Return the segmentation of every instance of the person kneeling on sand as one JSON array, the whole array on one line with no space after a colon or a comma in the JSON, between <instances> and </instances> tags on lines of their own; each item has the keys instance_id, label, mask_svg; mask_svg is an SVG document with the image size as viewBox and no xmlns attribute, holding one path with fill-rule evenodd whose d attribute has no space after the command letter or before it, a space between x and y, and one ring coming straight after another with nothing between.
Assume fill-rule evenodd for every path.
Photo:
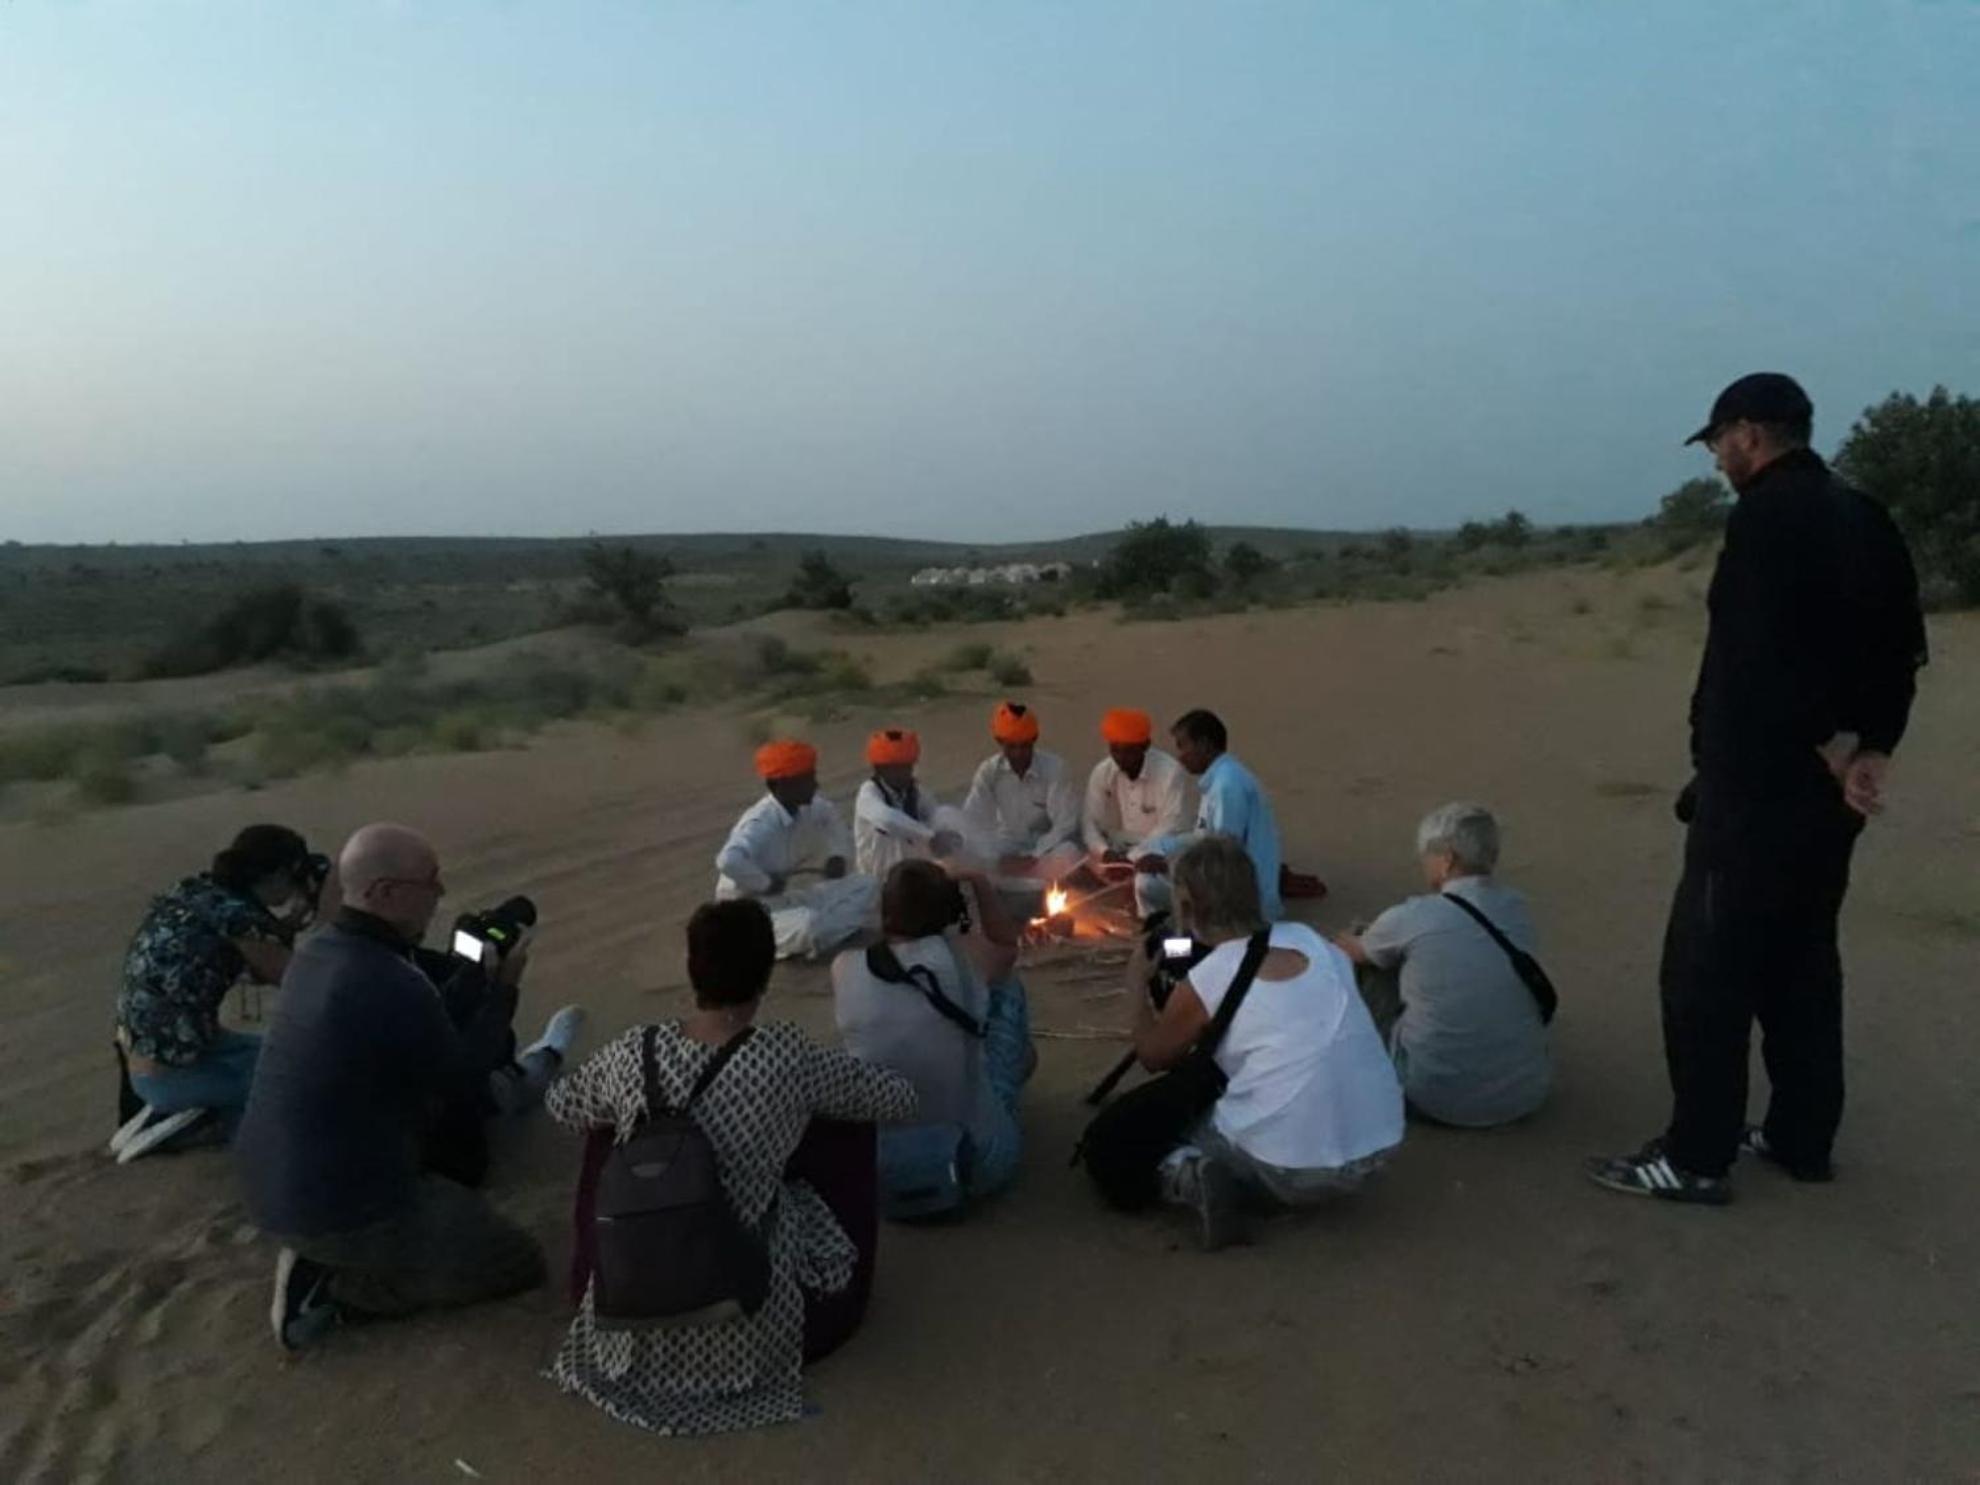
<instances>
[{"instance_id":1,"label":"person kneeling on sand","mask_svg":"<svg viewBox=\"0 0 1980 1485\"><path fill-rule=\"evenodd\" d=\"M505 1296L534 1287L544 1279L544 1261L536 1242L468 1187L420 1168L419 1150L436 1110L457 1094L465 1052L436 987L410 959L445 892L432 845L405 827L370 824L353 835L338 859L343 906L329 927L305 941L291 960L267 1036L236 1145L248 1210L258 1227L281 1242L271 1319L278 1341L291 1350L322 1337L340 1321L385 1317ZM560 1055L578 1020L573 1008L553 1018L552 1039L525 1052ZM518 974L523 956L516 952L501 973Z\"/></svg>"},{"instance_id":2,"label":"person kneeling on sand","mask_svg":"<svg viewBox=\"0 0 1980 1485\"><path fill-rule=\"evenodd\" d=\"M716 856L716 900L756 899L770 912L779 957L822 956L873 928L878 887L872 876L849 875L853 842L835 805L818 792L816 748L802 741L778 740L763 744L755 755L755 768L765 787L765 795L743 814ZM797 884L796 877L818 876L816 882Z\"/></svg>"},{"instance_id":3,"label":"person kneeling on sand","mask_svg":"<svg viewBox=\"0 0 1980 1485\"><path fill-rule=\"evenodd\" d=\"M1396 1076L1360 995L1347 957L1304 923L1271 923L1267 950L1252 984L1213 1055L1228 1082L1211 1113L1161 1165L1162 1197L1195 1211L1200 1245L1210 1251L1245 1237L1249 1212L1315 1204L1353 1191L1388 1160L1403 1139L1403 1102ZM1191 845L1174 860L1172 874L1178 927L1210 950L1174 988L1159 1013L1147 991L1152 965L1139 949L1127 971L1137 1011L1132 1036L1137 1057L1148 1070L1167 1070L1180 1062L1212 1022L1244 959L1248 939L1267 926L1252 858L1236 840L1214 834Z\"/></svg>"},{"instance_id":4,"label":"person kneeling on sand","mask_svg":"<svg viewBox=\"0 0 1980 1485\"><path fill-rule=\"evenodd\" d=\"M704 904L687 924L687 965L697 1009L681 1020L631 1029L551 1087L546 1106L558 1122L593 1135L579 1201L579 1310L548 1374L563 1390L580 1394L615 1418L665 1434L717 1433L795 1420L804 1413L801 1366L843 1343L857 1324L870 1286L878 1230L871 1121L899 1120L914 1113L914 1091L907 1079L817 1044L790 1022L756 1023L777 954L771 918L759 904L746 900ZM618 1328L599 1318L589 1210L609 1141L625 1142L655 1111L648 1099L649 1079L668 1110L686 1110L712 1147L719 1181L737 1220L768 1238L769 1289L754 1311L664 1328Z\"/></svg>"},{"instance_id":5,"label":"person kneeling on sand","mask_svg":"<svg viewBox=\"0 0 1980 1485\"><path fill-rule=\"evenodd\" d=\"M1537 940L1524 897L1493 878L1500 850L1499 826L1490 812L1477 804L1453 803L1431 812L1418 827L1417 851L1432 894L1414 897L1386 910L1364 931L1337 936L1335 942L1355 963L1373 968L1371 996L1411 1109L1440 1123L1485 1128L1521 1119L1542 1106L1552 1086L1549 1038L1539 1004L1510 957L1473 913L1479 914L1528 956L1534 953Z\"/></svg>"},{"instance_id":6,"label":"person kneeling on sand","mask_svg":"<svg viewBox=\"0 0 1980 1485\"><path fill-rule=\"evenodd\" d=\"M880 1136L880 1173L889 1216L925 1216L947 1211L1006 1186L1015 1176L1022 1145L1017 1103L1035 1063L1025 991L1015 975L1020 930L988 876L977 872L950 873L933 861L908 861L893 867L882 887L883 942L865 950L846 950L833 963L835 1019L846 1048L861 1060L898 1071L915 1084L921 1123Z\"/></svg>"},{"instance_id":7,"label":"person kneeling on sand","mask_svg":"<svg viewBox=\"0 0 1980 1485\"><path fill-rule=\"evenodd\" d=\"M112 1152L125 1160L170 1140L209 1114L229 1134L246 1105L262 1038L221 1027L218 1011L226 995L245 978L264 985L279 983L288 965L295 933L313 916L322 882L302 835L281 825L248 826L214 858L209 871L187 878L152 902L127 951L116 1009L116 1041L125 1076ZM294 907L280 917L275 910L292 902Z\"/></svg>"}]
</instances>

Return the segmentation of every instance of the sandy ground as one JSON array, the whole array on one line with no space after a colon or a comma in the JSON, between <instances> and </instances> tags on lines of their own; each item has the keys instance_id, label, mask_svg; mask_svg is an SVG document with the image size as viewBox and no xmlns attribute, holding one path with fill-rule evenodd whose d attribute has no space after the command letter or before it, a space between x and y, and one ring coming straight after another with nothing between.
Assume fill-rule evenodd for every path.
<instances>
[{"instance_id":1,"label":"sandy ground","mask_svg":"<svg viewBox=\"0 0 1980 1485\"><path fill-rule=\"evenodd\" d=\"M1980 622L1944 621L1891 810L1865 837L1846 919L1852 1095L1836 1186L1806 1189L1749 1168L1728 1211L1673 1208L1601 1194L1578 1173L1583 1154L1630 1146L1659 1128L1667 1108L1654 993L1656 950L1680 841L1667 806L1682 773L1682 709L1698 642L1691 577L1541 576L1402 605L1235 616L1193 626L1124 626L1088 615L1001 635L1030 648L1050 745L1087 764L1104 705L1215 706L1275 796L1292 857L1335 888L1313 917L1331 928L1412 888L1411 831L1423 809L1457 795L1491 802L1509 829L1507 875L1532 895L1562 999L1557 1100L1528 1126L1491 1135L1416 1129L1386 1180L1349 1209L1273 1224L1261 1246L1202 1257L1173 1222L1104 1216L1066 1162L1085 1086L1118 1052L1110 1042L1047 1041L1027 1112L1028 1162L1018 1189L958 1229L888 1231L875 1306L860 1337L809 1379L817 1417L758 1435L669 1442L615 1423L537 1378L565 1323L561 1292L349 1334L300 1359L283 1358L264 1328L272 1253L246 1226L224 1156L207 1151L114 1168L100 1152L113 1109L107 1014L120 952L146 900L253 818L280 818L327 842L369 817L416 822L441 843L455 908L526 889L546 913L525 1011L585 1000L598 1036L682 1007L679 925L709 886L712 850L753 789L736 715L674 715L633 736L568 726L517 752L397 761L282 785L0 829L0 1480L458 1481L571 1479L1980 1480L1980 1189L1969 1164L1980 1130L1980 1028L1971 1000L1980 945L1974 854L1980 843ZM575 1143L539 1121L510 1131L494 1191L563 1260ZM987 748L982 700L943 701L921 716L931 781L954 791ZM1049 1027L1105 1019L1079 986L1037 977L1035 1019ZM781 972L770 1013L829 1026L819 972ZM865 715L820 730L830 790L850 796ZM955 643L953 635L859 643L879 657ZM1678 606L1641 605L1646 580Z\"/></svg>"}]
</instances>

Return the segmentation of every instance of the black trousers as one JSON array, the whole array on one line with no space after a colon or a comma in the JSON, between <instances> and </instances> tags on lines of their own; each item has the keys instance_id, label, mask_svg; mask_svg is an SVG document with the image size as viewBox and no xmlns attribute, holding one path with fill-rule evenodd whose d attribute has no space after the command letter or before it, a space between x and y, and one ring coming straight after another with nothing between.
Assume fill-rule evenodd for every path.
<instances>
[{"instance_id":1,"label":"black trousers","mask_svg":"<svg viewBox=\"0 0 1980 1485\"><path fill-rule=\"evenodd\" d=\"M1764 1126L1771 1147L1788 1166L1825 1167L1843 1110L1842 973L1837 936L1839 911L1847 889L1850 857L1863 820L1847 807L1836 783L1812 755L1806 766L1793 759L1759 787L1701 776L1686 844L1684 869L1671 907L1660 975L1666 1057L1674 1103L1665 1146L1673 1165L1700 1175L1723 1176L1733 1163L1746 1116L1751 1028L1758 1021L1772 1096Z\"/></svg>"}]
</instances>

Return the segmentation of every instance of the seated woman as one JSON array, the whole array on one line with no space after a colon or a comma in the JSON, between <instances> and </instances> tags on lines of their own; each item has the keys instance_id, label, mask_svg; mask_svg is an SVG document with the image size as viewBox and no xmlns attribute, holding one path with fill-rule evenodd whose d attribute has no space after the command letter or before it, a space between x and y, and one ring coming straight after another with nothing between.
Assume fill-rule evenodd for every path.
<instances>
[{"instance_id":1,"label":"seated woman","mask_svg":"<svg viewBox=\"0 0 1980 1485\"><path fill-rule=\"evenodd\" d=\"M1021 1154L1018 1097L1035 1064L1024 989L1015 976L1019 930L994 885L982 872L951 873L930 860L907 860L892 867L880 892L883 943L867 950L845 950L833 962L835 1021L852 1055L906 1075L916 1087L920 1123L912 1128L881 1133L880 1168L886 1210L896 1216L934 1215L1000 1189L1014 1179Z\"/></svg>"},{"instance_id":2,"label":"seated woman","mask_svg":"<svg viewBox=\"0 0 1980 1485\"><path fill-rule=\"evenodd\" d=\"M1403 1102L1396 1078L1343 954L1305 924L1286 920L1270 925L1269 949L1215 1056L1229 1084L1191 1139L1163 1162L1163 1197L1196 1211L1200 1244L1207 1252L1242 1238L1245 1211L1310 1205L1354 1190L1389 1158L1403 1138ZM1255 868L1244 847L1230 836L1210 835L1189 846L1171 863L1176 915L1181 930L1212 949L1175 987L1159 1013L1146 993L1139 995L1133 1045L1144 1067L1164 1071L1180 1061L1214 1017L1243 960L1247 940L1266 926ZM1149 965L1139 952L1129 969L1135 985L1146 986Z\"/></svg>"},{"instance_id":3,"label":"seated woman","mask_svg":"<svg viewBox=\"0 0 1980 1485\"><path fill-rule=\"evenodd\" d=\"M156 1145L212 1111L230 1132L246 1103L262 1041L259 1036L221 1028L218 1011L225 997L244 977L269 985L282 979L295 933L314 913L322 875L302 836L284 826L250 825L214 858L209 871L187 878L152 902L127 951L116 1009L116 1038L133 1100L120 1097L120 1127L111 1150L126 1158ZM296 906L282 918L274 910L293 901Z\"/></svg>"},{"instance_id":4,"label":"seated woman","mask_svg":"<svg viewBox=\"0 0 1980 1485\"><path fill-rule=\"evenodd\" d=\"M660 1090L671 1101L683 1101L718 1048L755 1026L691 1109L715 1151L723 1187L739 1219L754 1226L770 1220L771 1291L756 1313L714 1323L641 1331L597 1329L590 1285L548 1375L566 1391L579 1393L615 1418L666 1434L710 1434L798 1419L804 1411L800 1369L807 1352L807 1307L814 1296L838 1295L864 1281L873 1252L857 1248L823 1193L807 1180L785 1178L814 1118L893 1121L912 1115L915 1095L907 1079L816 1044L789 1022L754 1025L777 953L770 915L756 900L740 899L701 906L688 924L688 971L698 1007L690 1016L658 1025L655 1050ZM579 1131L607 1130L622 1141L646 1116L641 1048L646 1028L634 1027L552 1086L545 1105L556 1120ZM863 1236L870 1242L878 1225L870 1218Z\"/></svg>"},{"instance_id":5,"label":"seated woman","mask_svg":"<svg viewBox=\"0 0 1980 1485\"><path fill-rule=\"evenodd\" d=\"M1399 987L1392 975L1370 987L1379 1020L1393 1020L1387 1039L1410 1107L1434 1121L1458 1126L1487 1127L1519 1120L1539 1108L1551 1090L1550 1040L1534 997L1504 951L1471 915L1444 898L1462 898L1526 954L1535 953L1536 936L1523 896L1493 879L1501 845L1498 824L1488 810L1473 803L1441 806L1421 821L1416 846L1431 894L1413 897L1385 911L1364 931L1335 939L1350 958L1381 973L1400 970Z\"/></svg>"}]
</instances>

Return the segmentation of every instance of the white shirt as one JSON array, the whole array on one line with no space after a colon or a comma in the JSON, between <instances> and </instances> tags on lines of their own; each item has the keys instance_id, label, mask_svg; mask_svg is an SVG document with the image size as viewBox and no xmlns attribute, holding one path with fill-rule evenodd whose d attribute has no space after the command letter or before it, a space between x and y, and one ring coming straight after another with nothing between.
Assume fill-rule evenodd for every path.
<instances>
[{"instance_id":1,"label":"white shirt","mask_svg":"<svg viewBox=\"0 0 1980 1485\"><path fill-rule=\"evenodd\" d=\"M857 871L882 879L898 862L927 856L936 829L932 823L937 805L936 798L916 785L911 812L876 779L870 779L861 785L856 797L853 830Z\"/></svg>"},{"instance_id":2,"label":"white shirt","mask_svg":"<svg viewBox=\"0 0 1980 1485\"><path fill-rule=\"evenodd\" d=\"M798 869L820 870L832 856L852 860L851 841L841 816L831 801L820 793L793 816L767 791L738 821L716 857L718 899L772 896L772 878L788 880Z\"/></svg>"},{"instance_id":3,"label":"white shirt","mask_svg":"<svg viewBox=\"0 0 1980 1485\"><path fill-rule=\"evenodd\" d=\"M963 809L975 828L994 837L997 854L1043 856L1057 847L1080 839L1080 809L1078 796L1067 779L1065 765L1057 755L1036 749L1028 772L1020 779L1001 752L984 761L976 771Z\"/></svg>"},{"instance_id":4,"label":"white shirt","mask_svg":"<svg viewBox=\"0 0 1980 1485\"><path fill-rule=\"evenodd\" d=\"M1255 980L1215 1055L1229 1082L1212 1115L1215 1130L1257 1160L1295 1170L1332 1170L1397 1145L1403 1138L1404 1104L1398 1077L1360 995L1348 957L1305 924L1282 921L1271 928L1270 946L1304 954L1309 968L1289 981ZM1214 1016L1244 956L1245 942L1239 939L1221 945L1189 973L1188 982L1210 1015Z\"/></svg>"},{"instance_id":5,"label":"white shirt","mask_svg":"<svg viewBox=\"0 0 1980 1485\"><path fill-rule=\"evenodd\" d=\"M1144 853L1149 841L1186 831L1190 820L1189 775L1172 756L1150 747L1138 778L1130 779L1111 756L1102 759L1091 772L1086 788L1082 821L1084 842L1088 850L1097 855L1111 849L1127 850L1133 857Z\"/></svg>"}]
</instances>

